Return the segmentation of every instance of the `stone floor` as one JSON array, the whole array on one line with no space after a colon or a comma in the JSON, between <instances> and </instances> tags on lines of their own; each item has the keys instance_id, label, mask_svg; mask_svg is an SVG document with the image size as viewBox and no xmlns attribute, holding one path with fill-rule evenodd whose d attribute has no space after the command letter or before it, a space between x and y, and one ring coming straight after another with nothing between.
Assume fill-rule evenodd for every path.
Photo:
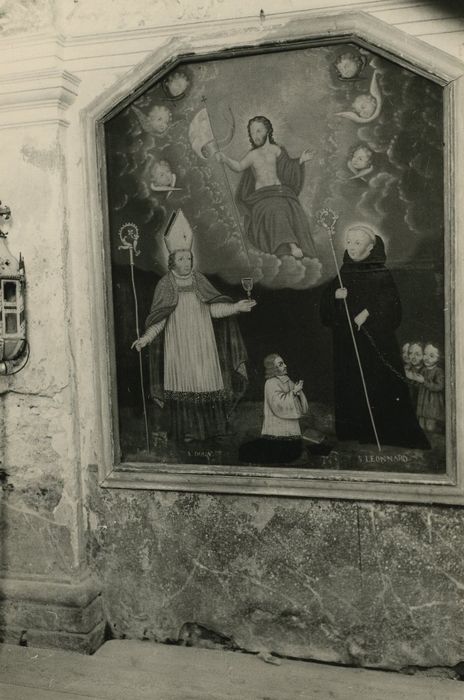
<instances>
[{"instance_id":1,"label":"stone floor","mask_svg":"<svg viewBox=\"0 0 464 700\"><path fill-rule=\"evenodd\" d=\"M421 676L404 676L399 674L338 667L297 661L283 660L280 666L271 665L255 656L233 652L160 645L133 641L109 641L93 656L84 656L71 652L5 645L0 645L0 700L233 700L368 700L462 700L464 696L464 683Z\"/></svg>"}]
</instances>

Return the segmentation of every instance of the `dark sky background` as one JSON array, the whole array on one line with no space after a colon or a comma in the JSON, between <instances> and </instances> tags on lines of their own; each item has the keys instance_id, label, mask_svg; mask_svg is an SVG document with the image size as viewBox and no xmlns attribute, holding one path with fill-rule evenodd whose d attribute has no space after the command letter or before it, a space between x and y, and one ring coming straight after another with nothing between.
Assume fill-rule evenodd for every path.
<instances>
[{"instance_id":1,"label":"dark sky background","mask_svg":"<svg viewBox=\"0 0 464 700\"><path fill-rule=\"evenodd\" d=\"M353 221L372 224L386 242L388 267L393 271L403 303L403 322L398 334L399 341L431 338L443 346L443 88L383 58L349 44L341 44L188 64L189 88L184 97L170 100L161 83L151 88L106 124L107 174L119 392L122 403L135 402L133 384L137 382L137 359L129 348L136 334L128 252L119 248L118 230L125 222L135 222L141 234L135 272L142 324L148 311L156 282L165 271L167 256L163 241L164 228L171 212L181 207L193 227L196 267L235 299L245 296L239 281L252 270L258 307L240 322L250 357L250 397L262 398L262 358L269 352L282 352L294 377L304 377L309 397L330 403L332 388L330 336L319 323L319 299L324 283L336 274L326 231L317 224L317 211L329 205L339 216L334 242L339 262L343 255L344 229ZM300 200L310 222L318 258L299 261L245 249L245 239L232 197L240 177L228 170L228 182L217 160L201 158L194 150L188 132L193 118L204 106L204 97L215 133L219 139L230 132L232 111L236 125L233 138L223 152L238 160L250 149L246 128L249 119L260 113L272 121L275 139L295 158L308 146L315 152L308 166ZM358 95L369 94L373 71L377 71L382 98L380 115L371 123L359 124L337 114L349 110ZM372 171L363 179L353 179L347 164L355 147L365 145L372 151ZM180 190L167 195L152 190L155 163L167 160ZM336 70L337 59L346 52L354 55L364 66L354 80L342 80ZM164 132L149 123L154 107L170 120Z\"/></svg>"}]
</instances>

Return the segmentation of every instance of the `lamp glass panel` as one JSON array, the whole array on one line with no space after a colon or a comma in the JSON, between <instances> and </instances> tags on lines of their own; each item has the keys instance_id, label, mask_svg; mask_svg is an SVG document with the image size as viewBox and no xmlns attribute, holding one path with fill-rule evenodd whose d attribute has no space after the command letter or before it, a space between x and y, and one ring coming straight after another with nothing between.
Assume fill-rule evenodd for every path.
<instances>
[{"instance_id":1,"label":"lamp glass panel","mask_svg":"<svg viewBox=\"0 0 464 700\"><path fill-rule=\"evenodd\" d=\"M8 334L17 333L18 328L17 317L17 313L5 313L5 333Z\"/></svg>"}]
</instances>

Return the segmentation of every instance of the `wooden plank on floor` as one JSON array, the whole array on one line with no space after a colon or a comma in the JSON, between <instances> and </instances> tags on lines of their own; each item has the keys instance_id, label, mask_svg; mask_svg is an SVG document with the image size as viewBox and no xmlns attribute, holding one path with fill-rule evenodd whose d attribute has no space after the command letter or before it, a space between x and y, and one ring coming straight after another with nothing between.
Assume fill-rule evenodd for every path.
<instances>
[{"instance_id":1,"label":"wooden plank on floor","mask_svg":"<svg viewBox=\"0 0 464 700\"><path fill-rule=\"evenodd\" d=\"M99 697L94 695L91 696L72 693L65 693L60 691L41 689L34 687L29 687L21 685L16 685L6 684L0 681L0 696L1 700L103 700Z\"/></svg>"},{"instance_id":2,"label":"wooden plank on floor","mask_svg":"<svg viewBox=\"0 0 464 700\"><path fill-rule=\"evenodd\" d=\"M161 678L181 676L193 679L191 690L197 690L198 678L208 690L207 679L221 678L221 691L225 694L212 697L263 699L263 692L266 698L291 700L299 698L342 700L428 700L464 700L464 683L421 676L407 676L402 674L297 661L283 660L281 666L268 665L255 655L171 646L124 640L113 640L102 646L95 656L111 658L115 664L128 664L142 672L155 668L162 669Z\"/></svg>"},{"instance_id":3,"label":"wooden plank on floor","mask_svg":"<svg viewBox=\"0 0 464 700\"><path fill-rule=\"evenodd\" d=\"M0 678L3 683L13 685L17 683L44 691L50 689L62 693L67 700L84 697L107 700L329 700L464 700L464 683L417 676L404 676L399 674L338 667L298 661L283 660L281 666L272 666L249 654L162 645L124 640L108 642L92 657L56 650L10 647L7 653L0 651ZM30 700L26 697L19 696L20 700Z\"/></svg>"}]
</instances>

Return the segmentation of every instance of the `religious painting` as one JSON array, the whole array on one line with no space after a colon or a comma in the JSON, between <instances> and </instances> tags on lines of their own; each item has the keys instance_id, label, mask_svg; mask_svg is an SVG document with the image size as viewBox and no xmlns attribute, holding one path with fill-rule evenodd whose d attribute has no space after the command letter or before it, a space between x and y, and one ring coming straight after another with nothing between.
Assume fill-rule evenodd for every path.
<instances>
[{"instance_id":1,"label":"religious painting","mask_svg":"<svg viewBox=\"0 0 464 700\"><path fill-rule=\"evenodd\" d=\"M439 475L447 471L448 355L445 328L447 301L444 211L444 99L441 85L384 55L349 41L216 55L180 61L159 73L106 120L104 126L118 436L121 462L136 465L200 465L292 468L308 474L312 470Z\"/></svg>"}]
</instances>

